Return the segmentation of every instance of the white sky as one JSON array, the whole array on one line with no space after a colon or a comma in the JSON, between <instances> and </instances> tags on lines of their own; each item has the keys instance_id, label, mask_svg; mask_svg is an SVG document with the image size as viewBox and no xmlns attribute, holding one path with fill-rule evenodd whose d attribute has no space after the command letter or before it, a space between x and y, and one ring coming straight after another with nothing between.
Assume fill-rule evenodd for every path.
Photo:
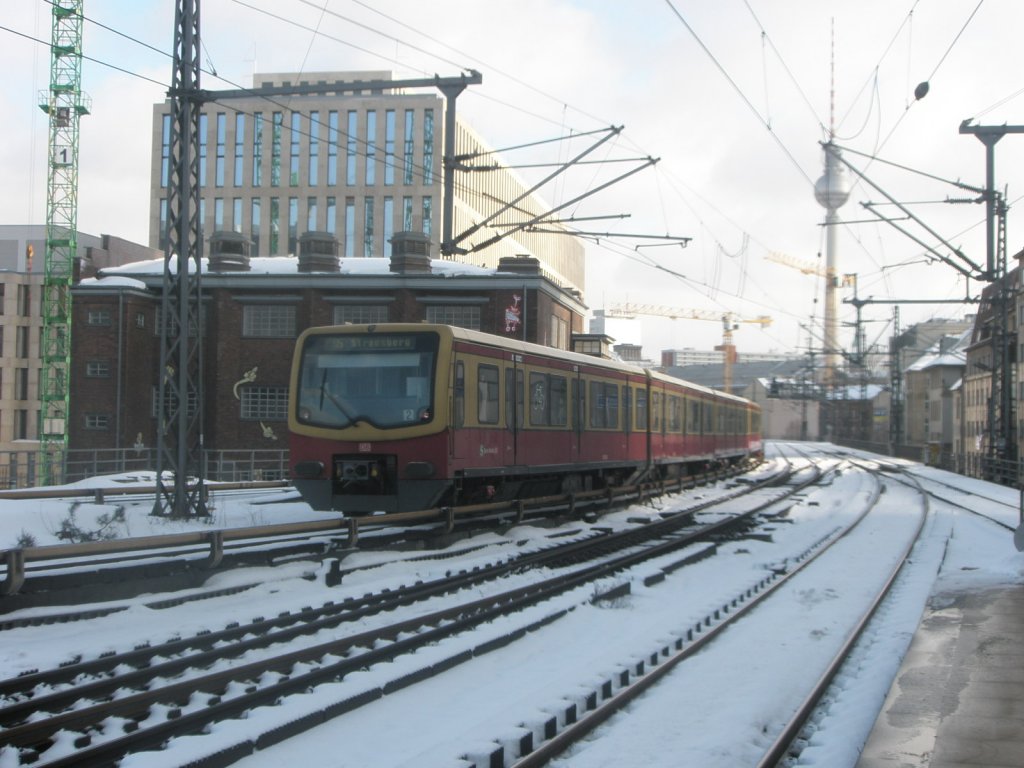
<instances>
[{"instance_id":1,"label":"white sky","mask_svg":"<svg viewBox=\"0 0 1024 768\"><path fill-rule=\"evenodd\" d=\"M623 134L595 154L601 159L656 156L661 162L571 209L576 216L632 216L580 224L598 232L670 234L694 238L689 247L633 249L637 240L606 238L588 248L588 303L595 308L622 301L773 317L772 327L742 326L735 338L739 351L794 350L809 343L801 325L820 315L819 280L765 259L772 251L812 263L824 249L822 214L811 189L823 169L820 145L829 122L831 35L835 28L835 107L837 143L934 176L984 185L984 150L978 139L957 132L965 117L986 125L1024 123L1017 35L1024 24L1024 6L1013 0L775 0L591 2L564 0L438 0L428 3L399 0L300 2L207 0L201 5L204 57L228 83L203 74L204 88L249 85L254 65L260 72L390 69L398 76L451 75L474 66L484 78L459 98L460 114L496 149L622 124ZM82 123L78 229L146 242L152 104L164 97L166 87L87 60L82 85L93 101L93 112ZM0 28L0 64L7 75L0 90L5 129L0 148L0 224L45 222L47 124L36 103L49 82L49 51L20 35L49 40L51 6L42 0L9 1ZM839 233L839 271L859 273L861 297L961 298L968 288L951 266L919 263L925 249L887 224L845 226ZM85 0L85 55L166 85L170 81L171 58L106 31L96 21L168 53L173 45L172 0ZM984 264L983 207L928 204L913 207L933 231ZM720 341L720 323L649 318L643 321L644 351L655 358L662 347L709 347ZM875 163L868 174L900 201L933 201L970 194L908 172ZM563 202L634 165L584 166L542 192L550 202ZM1024 137L1009 135L996 148L996 184L1013 203ZM579 140L504 155L512 163L562 160L587 146ZM867 306L867 340L887 343L891 305ZM901 323L963 313L962 305L904 305ZM859 204L880 194L858 187L840 213L847 221L873 218ZM1021 250L1012 209L1007 226L1009 254ZM928 97L915 103L913 89L923 79L931 82ZM547 169L523 169L524 177L538 179ZM842 320L854 319L851 305L841 305ZM264 8L294 23L271 17L253 8ZM842 338L849 347L853 330L844 327ZM915 228L929 246L936 238ZM863 169L868 161L849 154Z\"/></svg>"}]
</instances>

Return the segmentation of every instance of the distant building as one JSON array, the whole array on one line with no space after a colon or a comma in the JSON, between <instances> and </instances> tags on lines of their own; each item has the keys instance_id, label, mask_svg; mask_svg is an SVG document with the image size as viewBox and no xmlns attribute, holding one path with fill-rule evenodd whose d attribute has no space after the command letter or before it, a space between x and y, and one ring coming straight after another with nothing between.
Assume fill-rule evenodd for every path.
<instances>
[{"instance_id":1,"label":"distant building","mask_svg":"<svg viewBox=\"0 0 1024 768\"><path fill-rule=\"evenodd\" d=\"M719 350L699 350L691 348L661 350L661 364L662 368L675 367L683 367L693 365L721 365L723 361L723 353ZM780 353L741 353L737 352L737 362L746 363L763 363L784 362L801 359L801 355Z\"/></svg>"},{"instance_id":2,"label":"distant building","mask_svg":"<svg viewBox=\"0 0 1024 768\"><path fill-rule=\"evenodd\" d=\"M203 104L199 124L200 221L205 241L214 232L234 230L252 243L251 252L260 256L296 255L301 233L323 230L338 238L342 258L389 258L394 232L417 231L429 235L434 255L440 255L445 101L436 90L403 91L380 84L393 80L389 71L254 74L254 87L325 83L377 83L372 88L270 99L254 95ZM516 203L509 211L459 244L467 249L495 238L493 245L454 259L496 270L501 258L525 254L538 259L542 271L551 282L582 292L586 287L583 243L576 237L519 230L506 237L510 227L549 210L463 121L456 121L455 153L474 171L456 173L453 227L457 234L481 223L506 203ZM164 251L167 240L169 164L171 137L170 101L153 105L150 244ZM559 224L545 224L544 229L562 230Z\"/></svg>"},{"instance_id":3,"label":"distant building","mask_svg":"<svg viewBox=\"0 0 1024 768\"><path fill-rule=\"evenodd\" d=\"M19 484L18 475L26 473L26 465L17 454L38 450L40 402L39 384L41 367L40 344L43 323L42 306L45 267L46 225L0 225L0 314L2 321L0 332L0 455L10 455L11 462L0 462L0 484ZM78 250L73 267L75 279L92 274L99 268L129 263L136 260L154 258L158 253L147 247L108 235L96 236L77 233ZM72 325L72 339L76 329Z\"/></svg>"},{"instance_id":4,"label":"distant building","mask_svg":"<svg viewBox=\"0 0 1024 768\"><path fill-rule=\"evenodd\" d=\"M970 342L971 330L958 335L943 336L923 355L912 362L904 371L904 391L905 445L921 447L920 459L936 465L954 451L954 389L962 380L966 363L966 348Z\"/></svg>"}]
</instances>

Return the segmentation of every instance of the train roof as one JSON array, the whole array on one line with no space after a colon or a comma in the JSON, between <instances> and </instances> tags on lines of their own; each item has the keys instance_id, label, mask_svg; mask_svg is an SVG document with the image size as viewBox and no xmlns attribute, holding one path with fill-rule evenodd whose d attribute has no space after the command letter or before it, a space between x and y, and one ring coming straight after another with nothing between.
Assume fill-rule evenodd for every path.
<instances>
[{"instance_id":1,"label":"train roof","mask_svg":"<svg viewBox=\"0 0 1024 768\"><path fill-rule=\"evenodd\" d=\"M628 363L560 349L456 326L425 323L381 323L377 324L357 324L338 326L325 326L308 329L320 333L325 333L334 330L348 333L377 331L408 332L435 330L450 334L452 338L526 354L550 356L555 353L560 359L574 363L627 373L646 375L657 381L679 383L696 392L722 400L745 404L752 402L744 398L673 377L653 369L639 367Z\"/></svg>"}]
</instances>

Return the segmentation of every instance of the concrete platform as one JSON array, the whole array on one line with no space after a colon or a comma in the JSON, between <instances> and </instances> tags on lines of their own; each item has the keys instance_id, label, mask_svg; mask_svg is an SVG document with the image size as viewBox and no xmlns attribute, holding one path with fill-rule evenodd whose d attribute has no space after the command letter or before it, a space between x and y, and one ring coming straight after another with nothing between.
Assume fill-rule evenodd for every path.
<instances>
[{"instance_id":1,"label":"concrete platform","mask_svg":"<svg viewBox=\"0 0 1024 768\"><path fill-rule=\"evenodd\" d=\"M979 768L1024 768L1024 584L932 599L932 608L925 613L856 768Z\"/></svg>"}]
</instances>

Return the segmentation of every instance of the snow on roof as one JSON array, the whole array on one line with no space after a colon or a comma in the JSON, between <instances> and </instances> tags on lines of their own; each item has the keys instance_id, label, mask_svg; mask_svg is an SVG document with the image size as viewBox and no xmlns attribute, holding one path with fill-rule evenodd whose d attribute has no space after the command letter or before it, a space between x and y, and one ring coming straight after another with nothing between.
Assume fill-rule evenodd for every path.
<instances>
[{"instance_id":1,"label":"snow on roof","mask_svg":"<svg viewBox=\"0 0 1024 768\"><path fill-rule=\"evenodd\" d=\"M128 277L122 276L105 276L81 279L80 285L85 286L124 287L145 289L146 285L143 281Z\"/></svg>"},{"instance_id":2,"label":"snow on roof","mask_svg":"<svg viewBox=\"0 0 1024 768\"><path fill-rule=\"evenodd\" d=\"M228 274L235 276L250 274L272 274L277 275L298 274L298 259L294 256L262 257L250 257L248 272L218 272L209 270L209 258L202 259L202 274ZM163 258L136 262L114 267L104 268L94 282L102 282L105 286L113 283L105 282L118 276L143 275L162 275L165 262ZM366 257L362 258L339 258L340 274L357 275L390 275L390 259L386 257ZM487 276L499 274L499 270L445 259L431 259L431 274L443 276ZM176 262L172 262L172 272L176 270ZM190 271L194 271L194 264L190 262ZM90 281L82 280L83 285Z\"/></svg>"}]
</instances>

